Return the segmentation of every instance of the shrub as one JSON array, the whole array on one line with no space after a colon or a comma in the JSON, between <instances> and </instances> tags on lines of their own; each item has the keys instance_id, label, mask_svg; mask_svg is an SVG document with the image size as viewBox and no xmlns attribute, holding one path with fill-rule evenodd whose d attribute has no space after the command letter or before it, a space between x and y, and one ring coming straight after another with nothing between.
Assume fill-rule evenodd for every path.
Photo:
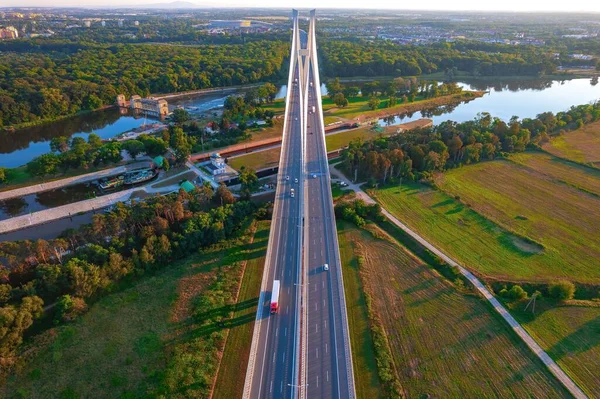
<instances>
[{"instance_id":1,"label":"shrub","mask_svg":"<svg viewBox=\"0 0 600 399\"><path fill-rule=\"evenodd\" d=\"M511 299L516 300L520 300L524 299L528 297L528 293L520 286L519 285L515 285L508 291L508 295Z\"/></svg>"},{"instance_id":2,"label":"shrub","mask_svg":"<svg viewBox=\"0 0 600 399\"><path fill-rule=\"evenodd\" d=\"M551 283L548 289L550 296L561 301L565 301L568 300L573 299L576 289L573 283L569 281L563 280L562 280Z\"/></svg>"}]
</instances>

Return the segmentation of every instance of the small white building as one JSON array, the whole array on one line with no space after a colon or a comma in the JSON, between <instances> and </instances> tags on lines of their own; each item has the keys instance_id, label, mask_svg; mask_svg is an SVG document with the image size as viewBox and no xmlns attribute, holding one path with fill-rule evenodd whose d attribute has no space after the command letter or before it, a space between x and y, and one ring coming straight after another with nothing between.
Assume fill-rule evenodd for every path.
<instances>
[{"instance_id":1,"label":"small white building","mask_svg":"<svg viewBox=\"0 0 600 399\"><path fill-rule=\"evenodd\" d=\"M224 160L220 155L219 153L213 153L210 157L210 164L207 165L208 167L211 171L213 175L217 175L222 174L226 172L226 164Z\"/></svg>"}]
</instances>

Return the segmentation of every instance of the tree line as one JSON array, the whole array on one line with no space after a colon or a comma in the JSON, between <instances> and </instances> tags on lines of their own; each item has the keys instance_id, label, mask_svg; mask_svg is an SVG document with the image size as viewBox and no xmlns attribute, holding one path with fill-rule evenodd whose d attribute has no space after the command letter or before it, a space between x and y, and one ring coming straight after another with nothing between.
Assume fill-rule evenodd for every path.
<instances>
[{"instance_id":1,"label":"tree line","mask_svg":"<svg viewBox=\"0 0 600 399\"><path fill-rule=\"evenodd\" d=\"M322 41L320 49L322 60L320 64L325 75L345 77L362 76L409 76L433 73L440 71L444 72L453 68L470 73L476 76L496 76L523 75L538 76L554 72L558 63L545 50L531 46L521 46L517 48L511 48L511 52L502 52L497 49L493 52L472 49L465 43L438 43L428 46L412 46L400 45L384 40L367 41L363 40L357 42L337 40Z\"/></svg>"},{"instance_id":2,"label":"tree line","mask_svg":"<svg viewBox=\"0 0 600 399\"><path fill-rule=\"evenodd\" d=\"M349 176L355 176L363 180L369 180L372 185L379 183L398 183L431 178L431 172L439 171L485 160L491 160L506 153L521 152L530 147L536 147L548 140L550 136L581 127L585 124L600 120L600 101L593 104L574 106L567 111L558 113L546 112L538 115L534 118L524 118L512 117L508 123L487 113L480 114L473 120L460 123L448 121L433 127L417 129L387 137L381 136L371 141L354 140L341 154L343 168Z\"/></svg>"},{"instance_id":3,"label":"tree line","mask_svg":"<svg viewBox=\"0 0 600 399\"><path fill-rule=\"evenodd\" d=\"M110 213L95 215L91 224L67 232L60 238L49 240L6 242L0 243L0 357L3 364L8 364L23 340L23 336L42 315L44 306L55 304L47 309L48 317L53 316L55 324L72 320L87 309L87 304L110 291L120 280L131 279L168 267L174 261L235 236L256 217L265 215L265 210L247 201L237 201L224 185L215 191L210 187L201 187L188 194L181 190L179 194L152 198L127 206L119 202Z\"/></svg>"}]
</instances>

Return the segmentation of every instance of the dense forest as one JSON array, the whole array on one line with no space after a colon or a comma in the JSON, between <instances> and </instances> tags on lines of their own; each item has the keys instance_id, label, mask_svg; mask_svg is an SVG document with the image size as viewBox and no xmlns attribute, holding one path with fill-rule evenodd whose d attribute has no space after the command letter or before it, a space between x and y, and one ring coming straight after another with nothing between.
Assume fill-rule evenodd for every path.
<instances>
[{"instance_id":1,"label":"dense forest","mask_svg":"<svg viewBox=\"0 0 600 399\"><path fill-rule=\"evenodd\" d=\"M474 120L461 123L447 121L430 128L415 130L388 137L380 137L366 142L359 140L350 143L349 147L342 152L343 168L350 177L356 173L361 180L369 180L371 185L378 183L397 183L403 180L428 180L433 172L486 160L490 160L508 153L521 152L530 147L535 147L549 139L549 136L580 127L587 123L600 120L600 101L593 104L581 105L560 113L545 112L534 118L519 119L515 116L507 123L486 113L481 114Z\"/></svg>"},{"instance_id":2,"label":"dense forest","mask_svg":"<svg viewBox=\"0 0 600 399\"><path fill-rule=\"evenodd\" d=\"M0 353L0 365L9 366L28 329L45 314L44 321L66 322L85 312L89 303L117 287L118 282L125 279L134 279L146 273L152 273L204 248L231 238L246 228L254 218L266 216L264 208L258 208L248 201L237 201L224 185L214 191L209 187L200 187L190 194L183 192L164 197L153 197L129 206L119 203L110 213L95 215L92 224L68 232L60 239L0 243Z\"/></svg>"},{"instance_id":3,"label":"dense forest","mask_svg":"<svg viewBox=\"0 0 600 399\"><path fill-rule=\"evenodd\" d=\"M473 43L439 43L429 46L402 46L386 41L362 42L338 41L323 41L320 48L322 60L321 65L325 75L345 77L358 76L409 76L448 70L454 68L476 75L487 76L529 75L538 76L553 72L556 68L555 63L546 52L534 47L510 47L510 52L501 52L505 46L489 45L495 52L479 50Z\"/></svg>"},{"instance_id":4,"label":"dense forest","mask_svg":"<svg viewBox=\"0 0 600 399\"><path fill-rule=\"evenodd\" d=\"M251 83L280 78L285 58L289 50L287 43L274 41L254 42L243 45L209 45L192 47L161 45L101 45L46 42L33 43L16 41L12 44L0 45L0 101L0 127L42 120L48 120L85 110L96 109L108 104L114 104L117 93L146 95L153 93L163 93Z\"/></svg>"}]
</instances>

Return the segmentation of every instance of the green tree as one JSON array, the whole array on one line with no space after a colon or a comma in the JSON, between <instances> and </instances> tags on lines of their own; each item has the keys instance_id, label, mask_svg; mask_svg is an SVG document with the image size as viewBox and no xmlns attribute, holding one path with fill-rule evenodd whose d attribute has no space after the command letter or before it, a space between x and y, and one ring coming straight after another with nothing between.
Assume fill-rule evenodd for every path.
<instances>
[{"instance_id":1,"label":"green tree","mask_svg":"<svg viewBox=\"0 0 600 399\"><path fill-rule=\"evenodd\" d=\"M336 77L334 80L330 80L326 83L326 87L329 94L330 95L334 95L334 94L342 91L343 87L341 83L340 84L340 79Z\"/></svg>"},{"instance_id":2,"label":"green tree","mask_svg":"<svg viewBox=\"0 0 600 399\"><path fill-rule=\"evenodd\" d=\"M562 280L551 283L548 289L550 296L561 301L565 301L573 299L576 289L575 285L571 282L566 280Z\"/></svg>"},{"instance_id":3,"label":"green tree","mask_svg":"<svg viewBox=\"0 0 600 399\"><path fill-rule=\"evenodd\" d=\"M369 108L372 110L374 110L378 108L380 104L380 100L377 96L373 95L371 96L370 97L368 103Z\"/></svg>"},{"instance_id":4,"label":"green tree","mask_svg":"<svg viewBox=\"0 0 600 399\"><path fill-rule=\"evenodd\" d=\"M258 178L254 170L248 168L242 167L240 175L239 180L241 184L241 188L240 192L242 197L246 198L250 198L251 193L258 188Z\"/></svg>"},{"instance_id":5,"label":"green tree","mask_svg":"<svg viewBox=\"0 0 600 399\"><path fill-rule=\"evenodd\" d=\"M140 141L136 140L126 140L122 145L122 149L123 149L134 159L140 154L144 152L145 148L145 144Z\"/></svg>"},{"instance_id":6,"label":"green tree","mask_svg":"<svg viewBox=\"0 0 600 399\"><path fill-rule=\"evenodd\" d=\"M27 163L26 168L29 173L34 176L41 176L52 175L57 173L57 169L61 162L60 158L56 154L52 153L48 153L40 156Z\"/></svg>"},{"instance_id":7,"label":"green tree","mask_svg":"<svg viewBox=\"0 0 600 399\"><path fill-rule=\"evenodd\" d=\"M6 174L7 168L1 167L0 168L0 183L5 183L7 181L7 177Z\"/></svg>"},{"instance_id":8,"label":"green tree","mask_svg":"<svg viewBox=\"0 0 600 399\"><path fill-rule=\"evenodd\" d=\"M56 137L51 139L50 144L50 148L52 152L58 152L63 153L69 150L69 141L68 137L62 136L58 137Z\"/></svg>"},{"instance_id":9,"label":"green tree","mask_svg":"<svg viewBox=\"0 0 600 399\"><path fill-rule=\"evenodd\" d=\"M333 102L339 107L344 107L348 105L348 98L347 100L342 92L337 92L333 97Z\"/></svg>"},{"instance_id":10,"label":"green tree","mask_svg":"<svg viewBox=\"0 0 600 399\"><path fill-rule=\"evenodd\" d=\"M180 127L172 127L170 130L170 144L173 151L175 155L176 163L181 164L185 163L188 159L191 154L192 147L188 140L187 136Z\"/></svg>"},{"instance_id":11,"label":"green tree","mask_svg":"<svg viewBox=\"0 0 600 399\"><path fill-rule=\"evenodd\" d=\"M183 123L189 120L190 120L190 115L188 111L182 108L177 108L173 111L172 118L175 123Z\"/></svg>"},{"instance_id":12,"label":"green tree","mask_svg":"<svg viewBox=\"0 0 600 399\"><path fill-rule=\"evenodd\" d=\"M87 310L87 306L84 299L77 297L73 297L69 295L64 295L59 298L56 304L56 309L55 322L67 322L74 321L79 315L83 314Z\"/></svg>"}]
</instances>

